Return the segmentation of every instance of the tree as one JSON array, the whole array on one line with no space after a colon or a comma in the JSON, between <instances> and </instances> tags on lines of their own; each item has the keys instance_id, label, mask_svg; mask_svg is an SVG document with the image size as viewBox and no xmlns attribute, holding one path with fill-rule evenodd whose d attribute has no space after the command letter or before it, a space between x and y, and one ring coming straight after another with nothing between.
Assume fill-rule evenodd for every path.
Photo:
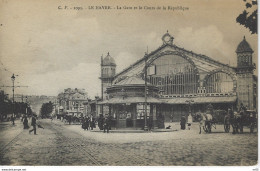
<instances>
[{"instance_id":1,"label":"tree","mask_svg":"<svg viewBox=\"0 0 260 171\"><path fill-rule=\"evenodd\" d=\"M40 112L41 110L41 117L44 118L49 118L51 113L52 113L53 109L53 104L50 100L48 103L43 103Z\"/></svg>"},{"instance_id":2,"label":"tree","mask_svg":"<svg viewBox=\"0 0 260 171\"><path fill-rule=\"evenodd\" d=\"M258 16L257 7L257 0L243 0L246 4L245 3L246 9L236 18L236 22L240 24L240 25L244 25L244 27L248 28L250 30L251 34L257 34L257 14Z\"/></svg>"}]
</instances>

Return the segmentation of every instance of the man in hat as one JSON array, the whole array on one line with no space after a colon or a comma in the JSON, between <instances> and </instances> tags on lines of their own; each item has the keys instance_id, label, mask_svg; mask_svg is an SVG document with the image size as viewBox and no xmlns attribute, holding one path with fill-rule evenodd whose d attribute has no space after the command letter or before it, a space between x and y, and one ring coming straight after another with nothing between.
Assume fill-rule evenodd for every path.
<instances>
[{"instance_id":1,"label":"man in hat","mask_svg":"<svg viewBox=\"0 0 260 171\"><path fill-rule=\"evenodd\" d=\"M105 132L109 133L109 129L110 125L108 116L106 113L104 120L103 125L104 123L103 127L103 131L105 134Z\"/></svg>"},{"instance_id":2,"label":"man in hat","mask_svg":"<svg viewBox=\"0 0 260 171\"><path fill-rule=\"evenodd\" d=\"M33 130L34 131L34 135L36 135L36 117L34 114L32 118L31 124L33 127L33 129L29 130L29 132L30 134Z\"/></svg>"},{"instance_id":3,"label":"man in hat","mask_svg":"<svg viewBox=\"0 0 260 171\"><path fill-rule=\"evenodd\" d=\"M182 115L181 118L180 123L182 131L183 130L185 130L186 126L185 128L186 123L186 119L184 115Z\"/></svg>"}]
</instances>

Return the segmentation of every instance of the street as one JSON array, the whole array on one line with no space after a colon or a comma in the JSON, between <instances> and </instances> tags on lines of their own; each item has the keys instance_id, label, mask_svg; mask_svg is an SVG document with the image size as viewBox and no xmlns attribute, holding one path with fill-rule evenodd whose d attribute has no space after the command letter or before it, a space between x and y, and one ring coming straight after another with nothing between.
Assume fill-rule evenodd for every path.
<instances>
[{"instance_id":1,"label":"street","mask_svg":"<svg viewBox=\"0 0 260 171\"><path fill-rule=\"evenodd\" d=\"M161 132L150 132L146 133L130 132L123 133L119 132L106 133L95 131L85 131L81 129L81 125L68 125L58 120L43 119L38 121L45 129L37 129L37 135L29 134L27 129L24 131L21 121L17 120L14 127L10 122L0 122L0 146L1 150L0 157L0 165L29 165L38 166L42 165L53 166L96 166L100 165L119 166L127 165L136 166L194 166L209 166L213 165L222 166L228 166L232 165L243 166L256 165L258 160L257 139L258 135L255 130L251 135L248 128L244 128L245 134L240 134L224 133L223 125L217 125L217 129L212 129L212 134L200 133L198 123L194 123L190 130L179 130L179 123L166 123L166 126L172 125L172 129L177 131Z\"/></svg>"}]
</instances>

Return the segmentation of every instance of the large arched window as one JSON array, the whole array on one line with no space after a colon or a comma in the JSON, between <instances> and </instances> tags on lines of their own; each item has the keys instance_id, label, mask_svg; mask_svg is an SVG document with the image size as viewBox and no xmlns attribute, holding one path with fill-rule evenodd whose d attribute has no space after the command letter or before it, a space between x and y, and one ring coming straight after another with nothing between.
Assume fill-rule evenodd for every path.
<instances>
[{"instance_id":1,"label":"large arched window","mask_svg":"<svg viewBox=\"0 0 260 171\"><path fill-rule=\"evenodd\" d=\"M205 85L207 93L226 93L233 92L234 85L233 80L230 75L226 74L228 73L221 72L217 72L217 73L212 74L206 78L206 85Z\"/></svg>"},{"instance_id":2,"label":"large arched window","mask_svg":"<svg viewBox=\"0 0 260 171\"><path fill-rule=\"evenodd\" d=\"M155 67L154 73L149 73L152 75L148 75L148 81L152 84L157 86L163 91L163 95L186 94L193 94L197 93L198 79L198 75L196 71L194 66L187 60L177 55L165 55L161 57L160 57L152 62L151 66Z\"/></svg>"}]
</instances>

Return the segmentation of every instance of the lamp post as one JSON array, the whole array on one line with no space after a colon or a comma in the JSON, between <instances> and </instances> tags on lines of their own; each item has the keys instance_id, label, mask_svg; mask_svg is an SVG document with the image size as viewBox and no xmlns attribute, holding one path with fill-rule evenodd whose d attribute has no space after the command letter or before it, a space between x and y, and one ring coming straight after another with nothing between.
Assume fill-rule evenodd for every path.
<instances>
[{"instance_id":1,"label":"lamp post","mask_svg":"<svg viewBox=\"0 0 260 171\"><path fill-rule=\"evenodd\" d=\"M145 93L144 91L145 95L145 115L144 119L145 119L144 131L148 131L147 122L147 92L148 94L147 89L147 66L148 68L147 63L147 56L145 59L145 74L144 72L145 75L145 79L144 77L145 81ZM146 53L145 56L147 55Z\"/></svg>"},{"instance_id":2,"label":"lamp post","mask_svg":"<svg viewBox=\"0 0 260 171\"><path fill-rule=\"evenodd\" d=\"M188 121L191 121L192 122L191 107L191 104L195 101L191 99L188 100L184 101L187 103L188 103L189 109ZM189 118L190 118L190 119L189 120Z\"/></svg>"},{"instance_id":3,"label":"lamp post","mask_svg":"<svg viewBox=\"0 0 260 171\"><path fill-rule=\"evenodd\" d=\"M14 73L11 78L13 85L12 84L13 97L13 118L14 116L14 109L15 111L14 106L15 108L14 103L14 84L15 78Z\"/></svg>"}]
</instances>

